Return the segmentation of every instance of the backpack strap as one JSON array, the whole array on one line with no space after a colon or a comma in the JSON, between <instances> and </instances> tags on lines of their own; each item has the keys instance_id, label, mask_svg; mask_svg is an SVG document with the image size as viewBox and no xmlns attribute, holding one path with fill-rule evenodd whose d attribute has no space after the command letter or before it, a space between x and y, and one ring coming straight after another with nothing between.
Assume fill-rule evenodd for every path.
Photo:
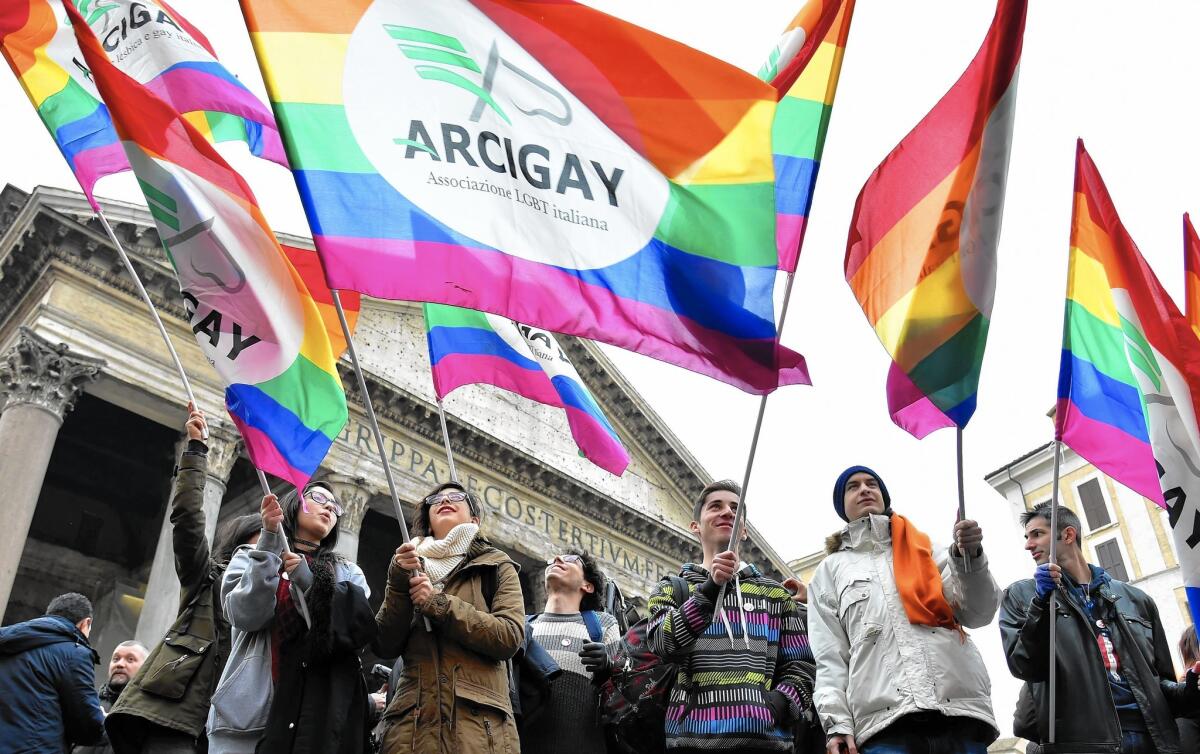
<instances>
[{"instance_id":1,"label":"backpack strap","mask_svg":"<svg viewBox=\"0 0 1200 754\"><path fill-rule=\"evenodd\" d=\"M671 594L672 600L677 607L682 607L683 603L690 597L690 588L688 582L679 575L671 575L667 577L671 586Z\"/></svg>"},{"instance_id":2,"label":"backpack strap","mask_svg":"<svg viewBox=\"0 0 1200 754\"><path fill-rule=\"evenodd\" d=\"M589 610L581 611L582 619L586 626L592 642L602 642L602 631L599 619L595 611Z\"/></svg>"}]
</instances>

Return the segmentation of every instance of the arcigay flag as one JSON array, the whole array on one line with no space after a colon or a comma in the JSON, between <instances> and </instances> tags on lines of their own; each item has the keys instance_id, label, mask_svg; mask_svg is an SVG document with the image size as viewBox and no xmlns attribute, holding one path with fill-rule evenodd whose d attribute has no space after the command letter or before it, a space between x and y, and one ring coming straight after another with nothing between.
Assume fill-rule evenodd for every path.
<instances>
[{"instance_id":1,"label":"arcigay flag","mask_svg":"<svg viewBox=\"0 0 1200 754\"><path fill-rule=\"evenodd\" d=\"M629 464L629 457L611 424L552 334L499 316L445 305L425 304L424 312L435 393L440 400L460 386L480 383L494 385L547 405L565 410L570 429L581 454L599 467L619 476Z\"/></svg>"},{"instance_id":2,"label":"arcigay flag","mask_svg":"<svg viewBox=\"0 0 1200 754\"><path fill-rule=\"evenodd\" d=\"M574 2L513 0L362 0L317 4L300 0L241 0L243 9L301 195L331 286L389 298L448 304L499 314L536 327L607 342L706 374L757 394L808 380L802 357L778 344L772 296L777 269L772 124L777 104L777 90L743 71L658 35Z\"/></svg>"},{"instance_id":3,"label":"arcigay flag","mask_svg":"<svg viewBox=\"0 0 1200 754\"><path fill-rule=\"evenodd\" d=\"M964 427L973 415L994 294L996 264L1027 0L999 0L992 24L980 50L960 78L930 112L877 167L860 192L851 223L845 261L845 279L893 361L887 380L888 407L895 423L918 438L942 427Z\"/></svg>"},{"instance_id":4,"label":"arcigay flag","mask_svg":"<svg viewBox=\"0 0 1200 754\"><path fill-rule=\"evenodd\" d=\"M181 292L198 343L226 385L226 404L255 466L302 487L316 470L348 418L345 397L322 319L302 280L286 258L244 180L227 165L211 145L170 106L108 62L97 38L72 5L67 6L82 53L93 75L154 218L165 251L181 283Z\"/></svg>"},{"instance_id":5,"label":"arcigay flag","mask_svg":"<svg viewBox=\"0 0 1200 754\"><path fill-rule=\"evenodd\" d=\"M217 60L207 39L168 5L121 0L81 1L78 7L103 39L108 56L121 59L121 68L172 104L211 141L245 141L252 153L287 165L270 110L239 83ZM14 0L0 4L0 49L94 208L98 207L93 197L94 185L100 178L130 169L105 105L101 101L69 24L61 0Z\"/></svg>"},{"instance_id":6,"label":"arcigay flag","mask_svg":"<svg viewBox=\"0 0 1200 754\"><path fill-rule=\"evenodd\" d=\"M789 25L758 74L760 79L770 82L779 92L780 98L772 128L772 145L776 178L776 230L780 269L795 271L804 236L854 8L854 0L809 0Z\"/></svg>"},{"instance_id":7,"label":"arcigay flag","mask_svg":"<svg viewBox=\"0 0 1200 754\"><path fill-rule=\"evenodd\" d=\"M1200 460L1200 431L1195 410L1200 398L1200 342L1124 228L1096 166L1080 141L1078 145L1064 332L1056 414L1056 436L1111 478L1168 510L1193 619L1200 622Z\"/></svg>"}]
</instances>

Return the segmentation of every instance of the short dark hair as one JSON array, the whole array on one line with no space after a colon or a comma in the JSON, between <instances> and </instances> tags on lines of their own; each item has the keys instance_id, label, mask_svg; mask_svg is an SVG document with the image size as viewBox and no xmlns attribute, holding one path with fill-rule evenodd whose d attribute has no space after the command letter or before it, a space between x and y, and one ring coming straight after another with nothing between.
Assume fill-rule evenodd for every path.
<instances>
[{"instance_id":1,"label":"short dark hair","mask_svg":"<svg viewBox=\"0 0 1200 754\"><path fill-rule=\"evenodd\" d=\"M580 557L584 580L593 586L593 592L589 594L584 594L580 603L580 611L602 611L604 607L604 593L607 582L607 578L596 560L590 553L578 548L567 549L565 554L572 554Z\"/></svg>"},{"instance_id":2,"label":"short dark hair","mask_svg":"<svg viewBox=\"0 0 1200 754\"><path fill-rule=\"evenodd\" d=\"M50 616L56 616L65 618L76 625L82 621L93 616L93 605L85 595L71 592L57 596L48 604L45 615Z\"/></svg>"},{"instance_id":3,"label":"short dark hair","mask_svg":"<svg viewBox=\"0 0 1200 754\"><path fill-rule=\"evenodd\" d=\"M711 493L721 491L730 492L738 496L740 501L741 493L741 486L736 482L730 479L714 481L706 485L700 493L693 506L693 521L700 521L700 513L707 498Z\"/></svg>"},{"instance_id":4,"label":"short dark hair","mask_svg":"<svg viewBox=\"0 0 1200 754\"><path fill-rule=\"evenodd\" d=\"M1066 528L1073 528L1076 532L1076 545L1082 551L1082 524L1077 514L1066 506L1059 505L1057 512L1057 539L1061 539ZM1032 509L1021 514L1020 519L1022 528L1026 527L1030 521L1037 517L1045 520L1047 524L1051 524L1051 502L1043 502L1038 504Z\"/></svg>"},{"instance_id":5,"label":"short dark hair","mask_svg":"<svg viewBox=\"0 0 1200 754\"><path fill-rule=\"evenodd\" d=\"M413 523L412 532L413 536L428 536L432 534L429 516L429 506L425 504L425 500L432 496L449 489L457 490L466 494L468 506L471 516L482 519L482 507L478 496L466 489L461 483L454 481L449 481L440 484L435 487L420 500L416 516Z\"/></svg>"},{"instance_id":6,"label":"short dark hair","mask_svg":"<svg viewBox=\"0 0 1200 754\"><path fill-rule=\"evenodd\" d=\"M1197 632L1194 624L1186 627L1181 636L1178 644L1181 656L1185 665L1189 667L1200 659L1200 645L1197 640Z\"/></svg>"}]
</instances>

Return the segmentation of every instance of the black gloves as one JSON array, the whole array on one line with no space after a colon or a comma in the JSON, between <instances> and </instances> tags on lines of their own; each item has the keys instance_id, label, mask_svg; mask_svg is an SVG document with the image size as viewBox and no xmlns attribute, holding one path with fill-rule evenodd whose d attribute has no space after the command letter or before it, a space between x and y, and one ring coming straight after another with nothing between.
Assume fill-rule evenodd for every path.
<instances>
[{"instance_id":1,"label":"black gloves","mask_svg":"<svg viewBox=\"0 0 1200 754\"><path fill-rule=\"evenodd\" d=\"M579 655L582 663L587 670L594 675L606 675L611 668L611 662L604 643L588 641L584 643Z\"/></svg>"}]
</instances>

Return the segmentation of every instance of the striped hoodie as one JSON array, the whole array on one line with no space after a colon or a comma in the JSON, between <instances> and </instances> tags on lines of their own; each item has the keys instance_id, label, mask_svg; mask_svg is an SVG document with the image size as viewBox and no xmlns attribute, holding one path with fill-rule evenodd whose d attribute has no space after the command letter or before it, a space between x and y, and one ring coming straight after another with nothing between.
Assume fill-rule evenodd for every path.
<instances>
[{"instance_id":1,"label":"striped hoodie","mask_svg":"<svg viewBox=\"0 0 1200 754\"><path fill-rule=\"evenodd\" d=\"M648 602L652 614L663 614L648 635L649 648L666 662L678 663L680 671L672 690L665 723L667 749L792 751L793 737L790 727L776 725L765 695L775 689L789 699L789 720L795 720L810 706L815 668L803 616L795 607L789 592L779 583L767 577L752 565L744 565L725 592L724 607L734 639L732 643L711 597L699 589L710 577L701 565L687 563L679 574L688 584L690 596L680 606L673 597L669 579L658 583ZM748 632L743 632L743 615Z\"/></svg>"}]
</instances>

